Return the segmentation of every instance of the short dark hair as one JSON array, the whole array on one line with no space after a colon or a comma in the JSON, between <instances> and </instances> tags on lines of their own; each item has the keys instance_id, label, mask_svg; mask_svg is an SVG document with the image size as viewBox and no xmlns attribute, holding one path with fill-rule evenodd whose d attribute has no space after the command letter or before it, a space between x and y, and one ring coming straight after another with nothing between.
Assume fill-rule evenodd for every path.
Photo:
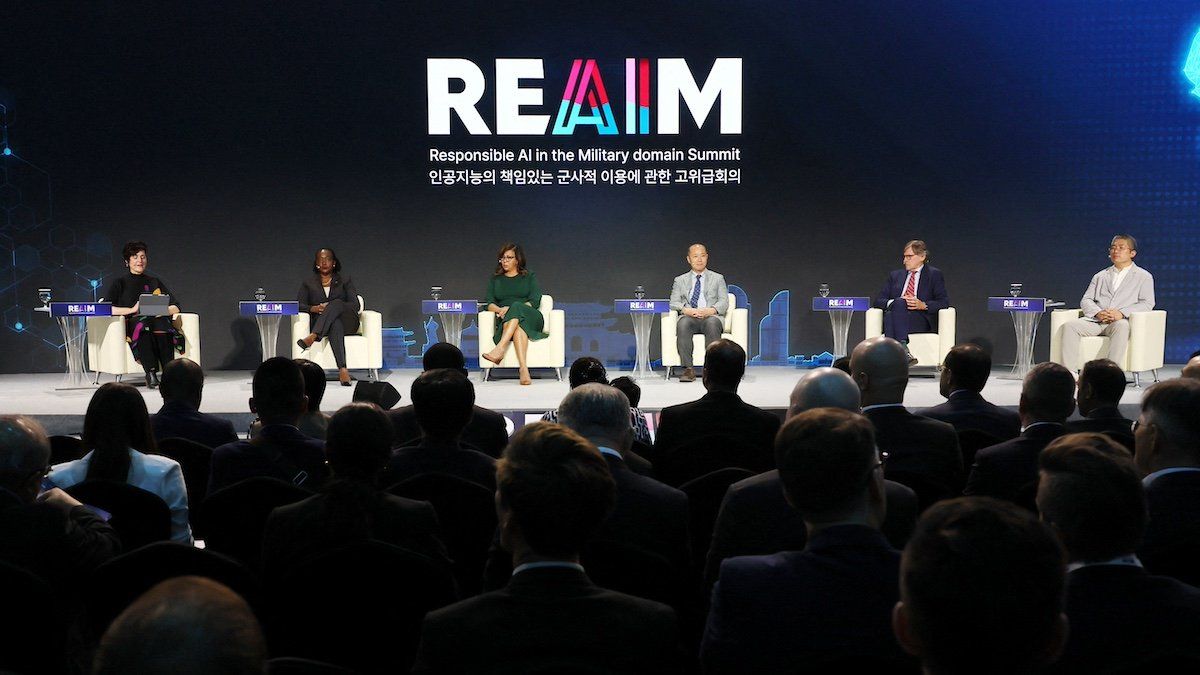
<instances>
[{"instance_id":1,"label":"short dark hair","mask_svg":"<svg viewBox=\"0 0 1200 675\"><path fill-rule=\"evenodd\" d=\"M1038 458L1040 477L1037 504L1044 520L1054 525L1072 560L1097 562L1132 553L1140 543L1147 519L1144 490L1131 456L1125 448L1105 435L1097 433L1078 433L1060 437L1043 449Z\"/></svg>"},{"instance_id":2,"label":"short dark hair","mask_svg":"<svg viewBox=\"0 0 1200 675\"><path fill-rule=\"evenodd\" d=\"M290 359L283 357L272 357L262 362L255 371L252 382L252 394L256 411L263 423L272 423L294 419L304 412L304 401L305 395L304 380L300 366Z\"/></svg>"},{"instance_id":3,"label":"short dark hair","mask_svg":"<svg viewBox=\"0 0 1200 675\"><path fill-rule=\"evenodd\" d=\"M1046 524L1039 522L1030 512L1013 504L986 497L967 497L938 502L925 511L904 551L900 575L901 597L909 617L909 624L922 646L922 658L932 672L1010 673L1036 669L1048 636L1054 633L1064 604L1065 560L1062 547Z\"/></svg>"},{"instance_id":4,"label":"short dark hair","mask_svg":"<svg viewBox=\"0 0 1200 675\"><path fill-rule=\"evenodd\" d=\"M430 346L425 352L422 358L423 370L430 370L448 368L455 369L467 374L466 362L462 351L455 345L445 342L439 342Z\"/></svg>"},{"instance_id":5,"label":"short dark hair","mask_svg":"<svg viewBox=\"0 0 1200 675\"><path fill-rule=\"evenodd\" d=\"M1119 404L1126 388L1126 379L1123 371L1116 363L1108 359L1095 359L1084 364L1079 377L1079 386L1090 385L1095 400L1113 405Z\"/></svg>"},{"instance_id":6,"label":"short dark hair","mask_svg":"<svg viewBox=\"0 0 1200 675\"><path fill-rule=\"evenodd\" d=\"M1142 400L1142 413L1154 417L1154 423L1159 430L1173 446L1200 459L1200 380L1185 378L1175 378L1154 384L1146 392Z\"/></svg>"},{"instance_id":7,"label":"short dark hair","mask_svg":"<svg viewBox=\"0 0 1200 675\"><path fill-rule=\"evenodd\" d=\"M603 363L591 356L584 356L576 359L570 366L568 379L570 388L574 388L586 383L592 383L609 384L606 369Z\"/></svg>"},{"instance_id":8,"label":"short dark hair","mask_svg":"<svg viewBox=\"0 0 1200 675\"><path fill-rule=\"evenodd\" d=\"M192 360L181 357L173 359L163 366L163 370L160 386L160 392L164 401L168 402L177 400L182 401L200 403L204 382L204 374L202 368Z\"/></svg>"},{"instance_id":9,"label":"short dark hair","mask_svg":"<svg viewBox=\"0 0 1200 675\"><path fill-rule=\"evenodd\" d=\"M261 627L247 603L229 588L211 579L194 576L172 578L157 584L126 608L111 624L101 640L94 661L93 672L97 675L168 671L187 673L216 672L238 675L262 674L267 657L267 648Z\"/></svg>"},{"instance_id":10,"label":"short dark hair","mask_svg":"<svg viewBox=\"0 0 1200 675\"><path fill-rule=\"evenodd\" d=\"M636 408L640 402L641 394L641 388L633 379L627 376L621 376L611 381L610 385L624 393L629 403L630 407Z\"/></svg>"},{"instance_id":11,"label":"short dark hair","mask_svg":"<svg viewBox=\"0 0 1200 675\"><path fill-rule=\"evenodd\" d=\"M523 427L514 434L497 465L497 489L502 507L509 509L524 540L533 551L543 556L568 557L576 555L608 516L614 504L615 486L606 462L596 447L577 433L559 424L537 422Z\"/></svg>"},{"instance_id":12,"label":"short dark hair","mask_svg":"<svg viewBox=\"0 0 1200 675\"><path fill-rule=\"evenodd\" d=\"M327 384L324 368L311 360L302 358L292 359L300 368L304 384L304 392L308 399L308 410L313 412L319 411L321 403L326 392Z\"/></svg>"},{"instance_id":13,"label":"short dark hair","mask_svg":"<svg viewBox=\"0 0 1200 675\"><path fill-rule=\"evenodd\" d=\"M472 416L475 397L473 386L469 379L456 369L445 368L424 371L411 385L410 393L416 418L423 433L434 438L457 438L469 422Z\"/></svg>"},{"instance_id":14,"label":"short dark hair","mask_svg":"<svg viewBox=\"0 0 1200 675\"><path fill-rule=\"evenodd\" d=\"M944 366L950 370L950 376L956 386L975 392L981 392L985 386L991 371L992 363L991 356L982 347L969 343L953 346L947 354L943 362Z\"/></svg>"},{"instance_id":15,"label":"short dark hair","mask_svg":"<svg viewBox=\"0 0 1200 675\"><path fill-rule=\"evenodd\" d=\"M705 382L719 387L735 389L743 377L745 370L746 353L741 346L729 339L720 339L709 344L705 350L704 373Z\"/></svg>"},{"instance_id":16,"label":"short dark hair","mask_svg":"<svg viewBox=\"0 0 1200 675\"><path fill-rule=\"evenodd\" d=\"M85 414L82 437L85 448L93 453L88 467L87 478L126 482L131 464L130 449L150 454L158 452L152 432L145 400L139 392L128 384L111 382L103 385L93 394Z\"/></svg>"},{"instance_id":17,"label":"short dark hair","mask_svg":"<svg viewBox=\"0 0 1200 675\"><path fill-rule=\"evenodd\" d=\"M796 414L782 427L775 439L775 460L788 502L808 520L834 515L856 504L864 495L868 479L878 460L874 430L870 421L862 415L835 408L816 408Z\"/></svg>"},{"instance_id":18,"label":"short dark hair","mask_svg":"<svg viewBox=\"0 0 1200 675\"><path fill-rule=\"evenodd\" d=\"M322 251L328 251L333 261L332 273L339 273L342 268L340 261L332 248L324 247L317 250L314 254L314 263L312 268L314 273L319 273L319 269L316 264L316 260Z\"/></svg>"},{"instance_id":19,"label":"short dark hair","mask_svg":"<svg viewBox=\"0 0 1200 675\"><path fill-rule=\"evenodd\" d=\"M1135 252L1137 249L1137 241L1132 235L1126 234L1116 234L1110 241L1110 245L1118 239L1125 240L1130 250Z\"/></svg>"},{"instance_id":20,"label":"short dark hair","mask_svg":"<svg viewBox=\"0 0 1200 675\"><path fill-rule=\"evenodd\" d=\"M851 373L850 364L851 360L849 355L846 355L839 357L832 362L831 367L844 372L849 375Z\"/></svg>"},{"instance_id":21,"label":"short dark hair","mask_svg":"<svg viewBox=\"0 0 1200 675\"><path fill-rule=\"evenodd\" d=\"M925 262L929 263L929 252L925 241L916 239L907 242L904 247L906 249L910 247L915 255L920 255L924 254L926 257Z\"/></svg>"},{"instance_id":22,"label":"short dark hair","mask_svg":"<svg viewBox=\"0 0 1200 675\"><path fill-rule=\"evenodd\" d=\"M0 419L0 486L16 492L25 483L31 479L34 472L43 471L48 465L51 455L50 443L43 427L31 417L20 415L2 415Z\"/></svg>"},{"instance_id":23,"label":"short dark hair","mask_svg":"<svg viewBox=\"0 0 1200 675\"><path fill-rule=\"evenodd\" d=\"M338 477L355 479L370 482L384 467L390 458L394 427L379 407L371 403L358 402L345 405L331 416L326 430L325 451L330 467Z\"/></svg>"},{"instance_id":24,"label":"short dark hair","mask_svg":"<svg viewBox=\"0 0 1200 675\"><path fill-rule=\"evenodd\" d=\"M1022 388L1021 399L1025 406L1026 412L1039 420L1061 422L1071 415L1075 407L1075 379L1069 370L1060 364L1045 361L1033 367L1025 377Z\"/></svg>"},{"instance_id":25,"label":"short dark hair","mask_svg":"<svg viewBox=\"0 0 1200 675\"><path fill-rule=\"evenodd\" d=\"M128 264L128 260L136 255L140 252L148 252L148 249L145 243L141 241L130 241L125 244L122 250L122 256L124 261Z\"/></svg>"}]
</instances>

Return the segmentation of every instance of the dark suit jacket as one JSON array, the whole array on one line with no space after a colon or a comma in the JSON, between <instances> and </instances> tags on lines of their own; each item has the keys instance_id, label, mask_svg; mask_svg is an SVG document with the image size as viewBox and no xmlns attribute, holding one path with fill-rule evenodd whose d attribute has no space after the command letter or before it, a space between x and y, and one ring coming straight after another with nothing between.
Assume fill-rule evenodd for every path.
<instances>
[{"instance_id":1,"label":"dark suit jacket","mask_svg":"<svg viewBox=\"0 0 1200 675\"><path fill-rule=\"evenodd\" d=\"M723 560L737 556L762 555L784 551L803 550L807 542L807 528L799 513L787 503L778 471L773 470L740 481L730 486L721 504L705 566L705 581L709 585L715 582ZM919 511L916 494L908 487L890 480L885 482L887 510L881 530L894 548L903 549L913 531Z\"/></svg>"},{"instance_id":2,"label":"dark suit jacket","mask_svg":"<svg viewBox=\"0 0 1200 675\"><path fill-rule=\"evenodd\" d=\"M989 496L1017 503L1035 511L1036 482L1038 477L1037 459L1040 452L1053 440L1066 433L1064 425L1051 423L1032 426L1015 439L980 450L977 454L965 489L963 494Z\"/></svg>"},{"instance_id":3,"label":"dark suit jacket","mask_svg":"<svg viewBox=\"0 0 1200 675\"><path fill-rule=\"evenodd\" d=\"M945 286L943 273L937 268L926 264L921 271L915 294L917 298L923 300L927 306L926 310L917 314L924 316L928 323L930 332L936 331L938 311L949 307L949 301ZM873 302L873 306L879 309L888 310L888 300L895 300L902 296L908 275L907 270L902 269L890 272L887 280Z\"/></svg>"},{"instance_id":4,"label":"dark suit jacket","mask_svg":"<svg viewBox=\"0 0 1200 675\"><path fill-rule=\"evenodd\" d=\"M264 577L278 581L281 574L290 566L347 545L373 539L395 545L426 556L433 560L449 564L446 551L439 537L439 524L433 507L427 502L411 500L380 492L374 492L375 497L365 512L359 506L363 493L355 495L332 483L329 491L273 510L268 518L263 537L263 559Z\"/></svg>"},{"instance_id":5,"label":"dark suit jacket","mask_svg":"<svg viewBox=\"0 0 1200 675\"><path fill-rule=\"evenodd\" d=\"M213 450L208 494L250 477L265 476L277 478L293 484L297 471L307 472L308 478L300 485L309 489L317 489L328 475L323 442L301 434L295 426L275 424L263 427L259 434L253 441L241 440L226 444Z\"/></svg>"},{"instance_id":6,"label":"dark suit jacket","mask_svg":"<svg viewBox=\"0 0 1200 675\"><path fill-rule=\"evenodd\" d=\"M879 531L863 526L847 525L832 527L817 533L803 550L732 558L722 562L719 580L713 590L712 604L701 648L701 660L706 673L782 673L836 658L867 656L900 659L902 653L891 632L891 613L899 597L900 552L892 548Z\"/></svg>"},{"instance_id":7,"label":"dark suit jacket","mask_svg":"<svg viewBox=\"0 0 1200 675\"><path fill-rule=\"evenodd\" d=\"M314 274L304 279L298 292L297 297L300 311L309 312L312 306L319 305L334 300L342 300L351 306L357 315L358 308L358 293L351 278L347 275L334 273L332 278L328 298L326 296L318 275Z\"/></svg>"},{"instance_id":8,"label":"dark suit jacket","mask_svg":"<svg viewBox=\"0 0 1200 675\"><path fill-rule=\"evenodd\" d=\"M920 415L949 423L958 431L973 429L990 434L1000 440L1006 440L1014 438L1020 434L1020 416L1016 411L997 406L985 400L979 393L964 389L953 391L945 403L916 412Z\"/></svg>"},{"instance_id":9,"label":"dark suit jacket","mask_svg":"<svg viewBox=\"0 0 1200 675\"><path fill-rule=\"evenodd\" d=\"M504 416L494 411L474 405L472 416L462 434L461 441L494 458L499 458L508 441L508 434ZM394 445L399 446L412 445L419 441L422 435L413 407L408 405L385 412L394 427Z\"/></svg>"},{"instance_id":10,"label":"dark suit jacket","mask_svg":"<svg viewBox=\"0 0 1200 675\"><path fill-rule=\"evenodd\" d=\"M1062 672L1083 673L1107 672L1134 661L1168 650L1200 657L1200 642L1195 637L1200 634L1200 590L1168 577L1152 576L1141 568L1124 565L1092 565L1069 572L1067 578L1066 612L1069 622L1069 635L1066 648L1056 667Z\"/></svg>"},{"instance_id":11,"label":"dark suit jacket","mask_svg":"<svg viewBox=\"0 0 1200 675\"><path fill-rule=\"evenodd\" d=\"M460 446L456 447L438 446L423 443L419 445L396 448L379 481L379 486L385 488L417 475L427 473L440 473L452 475L477 484L494 491L496 486L495 469L495 460L484 454L468 447Z\"/></svg>"},{"instance_id":12,"label":"dark suit jacket","mask_svg":"<svg viewBox=\"0 0 1200 675\"><path fill-rule=\"evenodd\" d=\"M780 417L744 402L736 393L711 391L696 401L667 407L661 411L654 451L658 461L668 460L673 453L688 442L705 436L735 435L754 448L756 466L742 467L753 470L764 471L774 467L773 455L774 439L781 425Z\"/></svg>"},{"instance_id":13,"label":"dark suit jacket","mask_svg":"<svg viewBox=\"0 0 1200 675\"><path fill-rule=\"evenodd\" d=\"M175 437L185 438L210 448L237 441L237 435L232 422L218 416L202 413L183 401L171 401L164 404L157 413L150 418L154 436L156 440Z\"/></svg>"},{"instance_id":14,"label":"dark suit jacket","mask_svg":"<svg viewBox=\"0 0 1200 675\"><path fill-rule=\"evenodd\" d=\"M426 616L413 673L488 673L561 672L680 673L682 658L675 612L665 605L596 587L583 573L573 569L545 568L526 570L512 577L505 587L432 612Z\"/></svg>"},{"instance_id":15,"label":"dark suit jacket","mask_svg":"<svg viewBox=\"0 0 1200 675\"><path fill-rule=\"evenodd\" d=\"M1126 436L1131 435L1131 420L1122 416L1119 409L1115 407L1096 408L1082 419L1068 421L1066 425L1067 433L1092 432L1102 433L1113 432Z\"/></svg>"},{"instance_id":16,"label":"dark suit jacket","mask_svg":"<svg viewBox=\"0 0 1200 675\"><path fill-rule=\"evenodd\" d=\"M1200 471L1184 471L1156 477L1145 489L1149 518L1138 555L1150 573L1173 577L1189 584L1200 585Z\"/></svg>"},{"instance_id":17,"label":"dark suit jacket","mask_svg":"<svg viewBox=\"0 0 1200 675\"><path fill-rule=\"evenodd\" d=\"M963 474L962 459L955 429L947 423L912 414L900 405L866 410L862 413L874 424L878 448L890 455L883 469L887 478L906 484L916 492L923 508L937 499L958 494L962 486Z\"/></svg>"}]
</instances>

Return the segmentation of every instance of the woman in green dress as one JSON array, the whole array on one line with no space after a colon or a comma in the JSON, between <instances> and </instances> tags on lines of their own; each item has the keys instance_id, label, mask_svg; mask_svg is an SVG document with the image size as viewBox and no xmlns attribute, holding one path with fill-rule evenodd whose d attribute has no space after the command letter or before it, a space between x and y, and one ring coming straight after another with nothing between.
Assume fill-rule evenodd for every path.
<instances>
[{"instance_id":1,"label":"woman in green dress","mask_svg":"<svg viewBox=\"0 0 1200 675\"><path fill-rule=\"evenodd\" d=\"M487 309L497 315L494 337L495 348L480 356L497 365L501 362L510 343L514 345L519 365L520 385L532 384L526 359L529 341L543 339L548 336L544 331L543 317L540 311L541 292L535 274L526 269L526 259L520 246L507 242L501 248L498 255L498 264L489 284L486 298Z\"/></svg>"}]
</instances>

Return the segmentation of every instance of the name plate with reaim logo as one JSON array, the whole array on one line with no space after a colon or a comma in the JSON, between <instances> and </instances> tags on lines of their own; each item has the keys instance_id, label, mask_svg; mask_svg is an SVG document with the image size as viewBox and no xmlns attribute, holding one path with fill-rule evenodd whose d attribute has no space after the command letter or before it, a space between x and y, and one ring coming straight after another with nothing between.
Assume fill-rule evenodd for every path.
<instances>
[{"instance_id":1,"label":"name plate with reaim logo","mask_svg":"<svg viewBox=\"0 0 1200 675\"><path fill-rule=\"evenodd\" d=\"M812 311L865 311L871 308L871 302L869 297L812 297Z\"/></svg>"},{"instance_id":2,"label":"name plate with reaim logo","mask_svg":"<svg viewBox=\"0 0 1200 675\"><path fill-rule=\"evenodd\" d=\"M665 313L671 311L669 299L616 299L614 302L614 312L623 314L626 313L634 314L639 313Z\"/></svg>"},{"instance_id":3,"label":"name plate with reaim logo","mask_svg":"<svg viewBox=\"0 0 1200 675\"><path fill-rule=\"evenodd\" d=\"M84 303L76 302L50 302L50 314L54 317L61 317L80 316L84 317L95 316L112 316L112 307L111 303L103 302L88 302Z\"/></svg>"},{"instance_id":4,"label":"name plate with reaim logo","mask_svg":"<svg viewBox=\"0 0 1200 675\"><path fill-rule=\"evenodd\" d=\"M1021 312L1044 312L1047 306L1047 302L1046 298L1039 298L1007 297L988 297L988 311Z\"/></svg>"},{"instance_id":5,"label":"name plate with reaim logo","mask_svg":"<svg viewBox=\"0 0 1200 675\"><path fill-rule=\"evenodd\" d=\"M476 314L478 311L478 302L475 300L422 300L422 314Z\"/></svg>"},{"instance_id":6,"label":"name plate with reaim logo","mask_svg":"<svg viewBox=\"0 0 1200 675\"><path fill-rule=\"evenodd\" d=\"M299 314L299 303L296 301L239 301L239 308L241 316L290 316Z\"/></svg>"}]
</instances>

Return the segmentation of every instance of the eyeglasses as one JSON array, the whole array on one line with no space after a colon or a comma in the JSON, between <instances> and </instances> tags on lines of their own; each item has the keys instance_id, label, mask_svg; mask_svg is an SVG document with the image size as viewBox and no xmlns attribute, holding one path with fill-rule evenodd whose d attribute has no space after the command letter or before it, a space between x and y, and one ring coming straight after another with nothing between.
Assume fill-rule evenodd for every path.
<instances>
[{"instance_id":1,"label":"eyeglasses","mask_svg":"<svg viewBox=\"0 0 1200 675\"><path fill-rule=\"evenodd\" d=\"M1130 251L1134 250L1126 246L1111 246L1107 249L1109 252L1126 251Z\"/></svg>"},{"instance_id":2,"label":"eyeglasses","mask_svg":"<svg viewBox=\"0 0 1200 675\"><path fill-rule=\"evenodd\" d=\"M1147 423L1143 424L1140 420L1140 418L1134 419L1131 423L1131 432L1136 433L1141 426L1151 427L1155 426L1151 423Z\"/></svg>"},{"instance_id":3,"label":"eyeglasses","mask_svg":"<svg viewBox=\"0 0 1200 675\"><path fill-rule=\"evenodd\" d=\"M904 259L908 259L918 257L921 255L917 254L903 254L902 257Z\"/></svg>"},{"instance_id":4,"label":"eyeglasses","mask_svg":"<svg viewBox=\"0 0 1200 675\"><path fill-rule=\"evenodd\" d=\"M505 260L517 260L516 256L512 255L505 255L500 258L501 262Z\"/></svg>"}]
</instances>

